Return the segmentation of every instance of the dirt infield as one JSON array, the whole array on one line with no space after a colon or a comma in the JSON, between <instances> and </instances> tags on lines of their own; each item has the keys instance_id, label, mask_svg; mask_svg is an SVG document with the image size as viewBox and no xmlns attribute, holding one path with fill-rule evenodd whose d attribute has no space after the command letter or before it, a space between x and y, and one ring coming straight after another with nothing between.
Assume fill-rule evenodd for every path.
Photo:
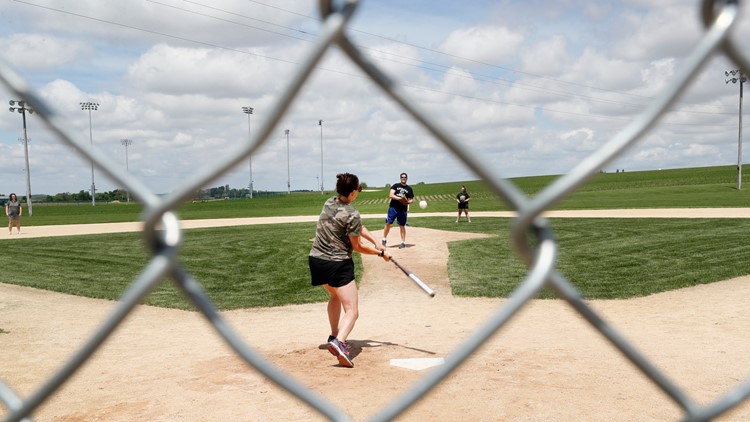
<instances>
[{"instance_id":1,"label":"dirt infield","mask_svg":"<svg viewBox=\"0 0 750 422\"><path fill-rule=\"evenodd\" d=\"M328 330L324 303L222 313L253 348L313 390L322 394L357 420L366 420L429 370L418 371L391 366L390 359L447 357L472 331L505 302L500 299L468 299L451 297L447 276L448 242L479 236L410 227L405 250L394 249L393 254L437 291L431 300L393 265L373 256L364 256L365 274L361 284L360 318L350 338L355 369L343 368L323 347ZM555 300L533 301L470 360L399 420L541 421L556 420L659 421L680 419L682 412L562 301ZM40 421L180 421L323 420L319 415L259 375L237 358L197 313L140 306L86 365L33 416ZM591 305L696 401L707 404L750 375L750 277L744 277L631 300L592 301ZM0 327L8 332L0 335L0 379L26 398L83 343L114 306L114 302L81 298L0 283ZM720 420L750 420L750 405L746 404ZM18 238L56 234L55 228L29 227ZM703 215L696 211L660 210L661 217L683 213L692 217L729 215ZM391 242L397 241L397 231L391 232ZM0 419L8 414L0 407ZM739 215L750 211L729 210Z\"/></svg>"}]
</instances>

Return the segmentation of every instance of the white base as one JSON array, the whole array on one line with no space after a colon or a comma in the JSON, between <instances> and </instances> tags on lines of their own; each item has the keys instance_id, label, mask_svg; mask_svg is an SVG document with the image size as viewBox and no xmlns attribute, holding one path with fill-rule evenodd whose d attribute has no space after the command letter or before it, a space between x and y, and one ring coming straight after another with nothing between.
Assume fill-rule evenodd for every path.
<instances>
[{"instance_id":1,"label":"white base","mask_svg":"<svg viewBox=\"0 0 750 422\"><path fill-rule=\"evenodd\" d=\"M394 366L418 371L434 367L440 365L444 364L444 358L412 358L408 359L390 359L390 365Z\"/></svg>"}]
</instances>

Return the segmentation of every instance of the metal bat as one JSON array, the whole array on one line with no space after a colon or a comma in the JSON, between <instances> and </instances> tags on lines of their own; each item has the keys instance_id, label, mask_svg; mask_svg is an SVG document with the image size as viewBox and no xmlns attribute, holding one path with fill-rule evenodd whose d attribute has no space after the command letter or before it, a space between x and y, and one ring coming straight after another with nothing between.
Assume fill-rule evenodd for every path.
<instances>
[{"instance_id":1,"label":"metal bat","mask_svg":"<svg viewBox=\"0 0 750 422\"><path fill-rule=\"evenodd\" d=\"M422 289L431 297L435 297L435 293L432 288L431 288L418 277L408 269L398 263L395 259L391 258L390 261L392 262L411 279Z\"/></svg>"}]
</instances>

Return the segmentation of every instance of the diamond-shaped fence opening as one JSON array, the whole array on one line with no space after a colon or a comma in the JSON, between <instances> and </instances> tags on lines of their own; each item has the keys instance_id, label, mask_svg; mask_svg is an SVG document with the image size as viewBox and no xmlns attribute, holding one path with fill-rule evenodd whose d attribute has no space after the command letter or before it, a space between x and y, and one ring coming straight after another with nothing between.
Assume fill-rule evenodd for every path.
<instances>
[{"instance_id":1,"label":"diamond-shaped fence opening","mask_svg":"<svg viewBox=\"0 0 750 422\"><path fill-rule=\"evenodd\" d=\"M690 83L706 61L715 54L725 54L743 69L750 69L748 62L729 35L739 12L739 2L703 2L702 9L706 31L674 79L655 100L620 133L584 160L569 173L555 181L531 199L475 154L467 143L455 138L408 96L403 88L364 56L346 35L345 27L358 5L357 1L341 2L321 1L321 14L325 17L321 34L309 50L299 71L286 83L284 91L272 108L269 118L238 151L219 162L204 167L198 174L167 197L159 197L105 156L93 149L71 129L65 120L48 107L14 70L5 64L0 65L0 79L42 117L49 128L64 142L73 147L114 181L137 197L144 207L144 236L152 256L109 315L102 321L93 335L51 376L28 397L22 397L0 379L0 399L9 412L7 422L27 419L71 378L145 297L166 277L178 286L210 323L213 329L243 361L327 418L334 420L349 420L350 416L329 400L312 391L252 349L229 325L217 311L196 279L179 264L179 248L183 241L178 219L173 211L196 190L243 161L270 139L272 130L282 118L328 49L336 46L407 113L462 161L518 214L509 233L518 254L528 265L528 274L510 298L442 363L374 415L371 420L391 420L402 414L459 367L467 358L513 318L543 287L551 288L616 349L641 371L642 375L684 412L686 420L706 420L722 415L741 403L750 395L750 378L707 405L700 405L683 391L661 370L642 354L584 301L571 283L555 270L557 248L550 225L539 216L585 183L626 148L641 138Z\"/></svg>"}]
</instances>

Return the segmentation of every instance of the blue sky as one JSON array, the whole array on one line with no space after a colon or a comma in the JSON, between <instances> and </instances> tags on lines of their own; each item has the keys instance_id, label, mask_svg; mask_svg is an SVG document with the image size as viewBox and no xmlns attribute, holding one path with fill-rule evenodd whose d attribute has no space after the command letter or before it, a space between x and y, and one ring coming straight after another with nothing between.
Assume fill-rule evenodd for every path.
<instances>
[{"instance_id":1,"label":"blue sky","mask_svg":"<svg viewBox=\"0 0 750 422\"><path fill-rule=\"evenodd\" d=\"M613 137L667 85L701 34L698 1L624 1L364 1L349 29L352 39L445 127L505 177L566 173L587 155ZM125 150L119 140L133 139L128 151L128 171L157 193L169 192L211 160L246 138L249 120L240 107L254 106L249 128L258 127L310 47L319 27L317 1L183 0L126 0L115 2L84 0L5 1L0 9L0 52L85 139L89 139L89 114L80 109L80 101L97 101L101 107L91 115L93 144L125 167ZM408 172L412 183L450 182L477 178L400 110L336 50L330 51L270 139L252 159L254 186L260 190L286 190L287 180L286 128L290 130L289 163L292 189L318 189L320 181L320 127L317 120L323 120L323 185L331 189L337 172L354 172L371 187L393 184L402 170ZM737 161L738 86L725 84L723 71L735 67L721 56L711 60L664 121L605 171L732 165ZM76 192L90 189L90 165L53 137L33 115L28 120L32 193ZM5 111L0 119L0 193L25 192L21 115ZM248 187L249 165L240 165L211 184ZM98 191L118 188L101 175L96 181ZM749 35L742 21L736 37ZM2 87L0 98L15 99Z\"/></svg>"}]
</instances>

